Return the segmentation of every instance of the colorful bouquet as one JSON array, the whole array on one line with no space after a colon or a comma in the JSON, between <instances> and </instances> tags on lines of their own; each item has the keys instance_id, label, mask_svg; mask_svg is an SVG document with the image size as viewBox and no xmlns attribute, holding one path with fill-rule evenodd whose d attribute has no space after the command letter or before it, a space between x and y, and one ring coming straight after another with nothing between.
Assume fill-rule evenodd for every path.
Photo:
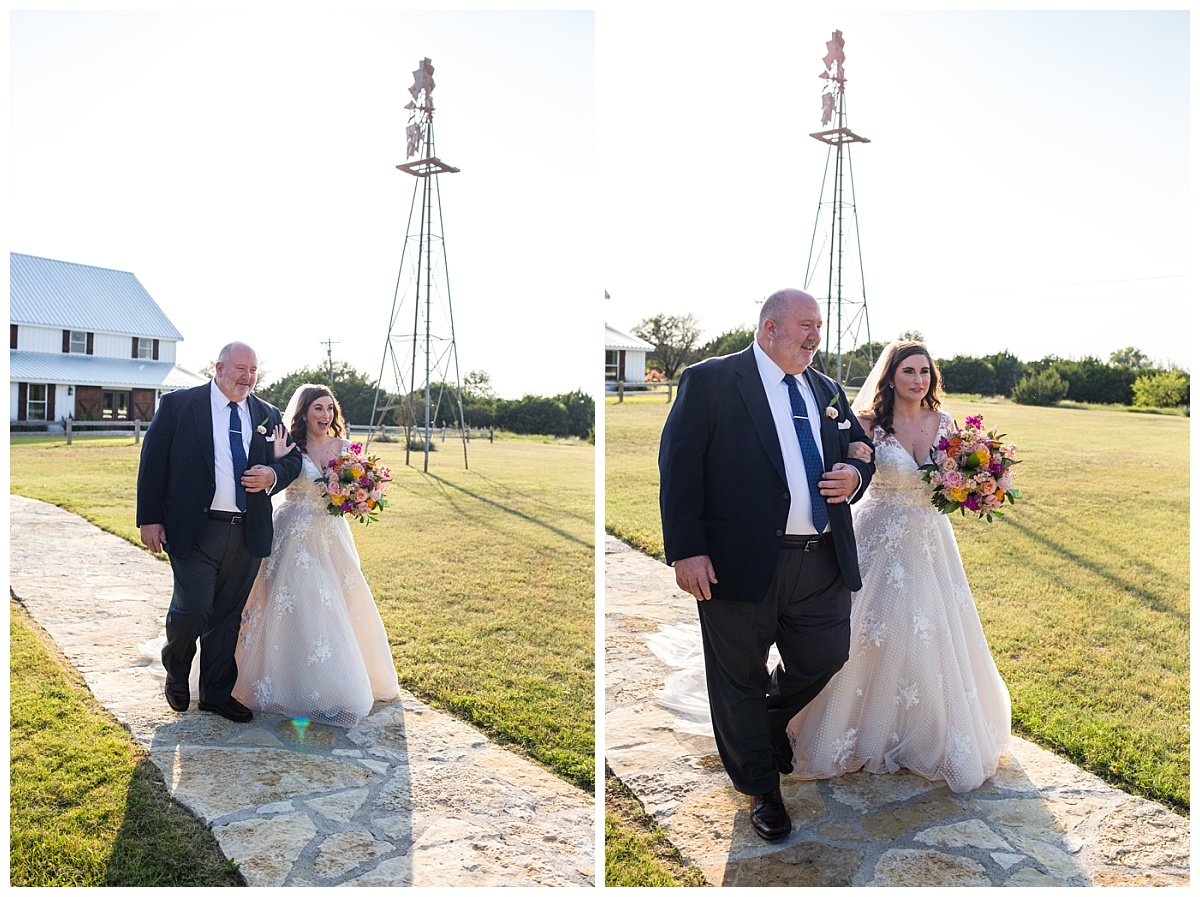
<instances>
[{"instance_id":1,"label":"colorful bouquet","mask_svg":"<svg viewBox=\"0 0 1200 897\"><path fill-rule=\"evenodd\" d=\"M377 456L367 456L363 454L363 445L352 442L347 450L332 459L326 476L315 480L329 501L328 511L331 515L356 517L365 524L378 520L379 512L388 505L383 495L386 485L390 480L390 470L381 464Z\"/></svg>"},{"instance_id":2,"label":"colorful bouquet","mask_svg":"<svg viewBox=\"0 0 1200 897\"><path fill-rule=\"evenodd\" d=\"M966 426L947 438L940 439L930 451L931 463L920 467L924 474L924 480L934 485L933 506L946 515L958 510L965 515L969 511L991 522L993 516L1004 516L1000 509L1004 502L1014 503L1022 494L1013 484L1011 467L1020 462L1015 459L1016 445L1002 443L1003 434L983 430L982 414L966 417Z\"/></svg>"}]
</instances>

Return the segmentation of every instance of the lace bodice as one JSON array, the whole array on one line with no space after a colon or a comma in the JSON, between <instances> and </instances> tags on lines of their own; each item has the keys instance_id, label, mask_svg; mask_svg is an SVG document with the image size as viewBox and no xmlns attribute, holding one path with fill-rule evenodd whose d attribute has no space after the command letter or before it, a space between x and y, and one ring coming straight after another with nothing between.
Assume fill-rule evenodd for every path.
<instances>
[{"instance_id":1,"label":"lace bodice","mask_svg":"<svg viewBox=\"0 0 1200 897\"><path fill-rule=\"evenodd\" d=\"M295 503L309 510L319 511L323 514L327 513L328 500L315 481L323 476L322 472L307 454L302 454L302 465L300 475L285 489L286 501L276 505L276 515L289 504Z\"/></svg>"},{"instance_id":2,"label":"lace bodice","mask_svg":"<svg viewBox=\"0 0 1200 897\"><path fill-rule=\"evenodd\" d=\"M876 425L873 432L875 451L876 470L864 500L875 501L890 505L931 506L933 486L925 482L919 469L920 465L895 437ZM948 434L952 426L952 419L949 414L942 412L934 442Z\"/></svg>"}]
</instances>

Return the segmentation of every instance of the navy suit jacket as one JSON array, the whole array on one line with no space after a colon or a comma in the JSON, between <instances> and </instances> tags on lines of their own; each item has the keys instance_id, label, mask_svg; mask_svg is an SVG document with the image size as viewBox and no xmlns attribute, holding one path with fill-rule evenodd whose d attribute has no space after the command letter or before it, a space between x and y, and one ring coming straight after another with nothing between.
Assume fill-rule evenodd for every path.
<instances>
[{"instance_id":1,"label":"navy suit jacket","mask_svg":"<svg viewBox=\"0 0 1200 897\"><path fill-rule=\"evenodd\" d=\"M713 598L757 604L765 598L776 568L791 503L778 435L751 346L739 353L703 361L684 370L677 395L662 434L659 453L660 503L666 559L671 563L692 556L709 555L718 581L711 589ZM804 374L821 410L821 438L826 471L836 462L848 462L858 470L863 482L854 499L861 497L874 473L874 464L846 458L850 441L869 442L838 383L809 367ZM849 503L827 504L838 563L845 582L852 591L862 589ZM836 421L823 413L832 402L839 412Z\"/></svg>"},{"instance_id":2,"label":"navy suit jacket","mask_svg":"<svg viewBox=\"0 0 1200 897\"><path fill-rule=\"evenodd\" d=\"M216 486L210 383L165 395L144 437L137 481L137 525L162 524L166 532L166 550L171 556L186 557L195 545L205 523ZM247 399L253 428L247 460L248 466L269 465L277 477L272 493L282 490L298 476L303 459L297 449L277 461L266 438L283 419L276 408L251 394ZM253 557L269 556L273 537L271 497L265 492L247 493L246 532L248 550ZM256 431L262 425L267 434Z\"/></svg>"}]
</instances>

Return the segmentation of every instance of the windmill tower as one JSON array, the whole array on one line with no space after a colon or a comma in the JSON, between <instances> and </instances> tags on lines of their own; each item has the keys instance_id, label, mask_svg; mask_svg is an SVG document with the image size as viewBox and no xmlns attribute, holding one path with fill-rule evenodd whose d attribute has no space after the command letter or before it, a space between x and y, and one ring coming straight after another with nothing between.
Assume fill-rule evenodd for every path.
<instances>
[{"instance_id":1,"label":"windmill tower","mask_svg":"<svg viewBox=\"0 0 1200 897\"><path fill-rule=\"evenodd\" d=\"M805 276L805 289L814 295L819 295L809 286L819 275L817 268L822 257L827 256L828 264L825 297L826 344L820 359L824 372L839 382L852 383L865 377L874 361L869 344L870 335L850 150L853 144L871 142L848 129L846 115L844 42L841 31L835 31L827 45L824 70L819 77L826 82L822 92L822 126L836 126L810 135L828 146L822 189ZM869 360L860 371L861 361L849 350L867 343ZM852 218L853 245L848 245L847 214ZM848 175L849 199L845 196Z\"/></svg>"},{"instance_id":2,"label":"windmill tower","mask_svg":"<svg viewBox=\"0 0 1200 897\"><path fill-rule=\"evenodd\" d=\"M434 422L453 416L462 439L464 463L467 467L467 445L440 196L439 175L460 172L436 157L433 122L433 64L425 57L414 72L406 133L408 161L395 167L414 178L412 199L372 414L372 434L388 411L399 410L406 432L406 465L410 460L415 434L422 434L425 472L428 468ZM385 371L389 370L400 402L396 405L386 402ZM402 312L411 303L411 330L397 333Z\"/></svg>"}]
</instances>

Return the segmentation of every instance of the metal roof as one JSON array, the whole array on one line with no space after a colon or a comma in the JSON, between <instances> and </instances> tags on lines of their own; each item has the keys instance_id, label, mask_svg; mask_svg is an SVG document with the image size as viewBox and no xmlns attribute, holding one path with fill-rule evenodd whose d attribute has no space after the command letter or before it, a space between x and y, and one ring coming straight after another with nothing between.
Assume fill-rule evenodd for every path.
<instances>
[{"instance_id":1,"label":"metal roof","mask_svg":"<svg viewBox=\"0 0 1200 897\"><path fill-rule=\"evenodd\" d=\"M655 350L655 346L639 338L629 335L617 330L610 325L605 324L605 350L641 350L649 352Z\"/></svg>"},{"instance_id":2,"label":"metal roof","mask_svg":"<svg viewBox=\"0 0 1200 897\"><path fill-rule=\"evenodd\" d=\"M132 273L10 252L10 323L47 326L122 335L181 340L182 336Z\"/></svg>"},{"instance_id":3,"label":"metal roof","mask_svg":"<svg viewBox=\"0 0 1200 897\"><path fill-rule=\"evenodd\" d=\"M133 388L180 389L207 383L208 379L169 362L110 358L94 356L18 351L10 351L10 381Z\"/></svg>"}]
</instances>

